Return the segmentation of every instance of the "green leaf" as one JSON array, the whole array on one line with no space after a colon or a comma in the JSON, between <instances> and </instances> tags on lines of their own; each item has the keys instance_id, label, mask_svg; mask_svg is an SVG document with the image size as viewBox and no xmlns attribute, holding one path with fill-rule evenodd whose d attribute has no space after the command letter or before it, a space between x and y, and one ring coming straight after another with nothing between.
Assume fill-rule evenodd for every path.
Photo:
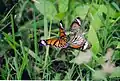
<instances>
[{"instance_id":1,"label":"green leaf","mask_svg":"<svg viewBox=\"0 0 120 81\"><path fill-rule=\"evenodd\" d=\"M87 14L88 10L89 10L89 6L87 5L81 5L77 7L76 6L74 13L75 16L78 16L82 19L84 19Z\"/></svg>"},{"instance_id":2,"label":"green leaf","mask_svg":"<svg viewBox=\"0 0 120 81\"><path fill-rule=\"evenodd\" d=\"M10 47L6 42L2 40L2 42L0 39L0 57L4 55L9 48L10 50Z\"/></svg>"},{"instance_id":3,"label":"green leaf","mask_svg":"<svg viewBox=\"0 0 120 81\"><path fill-rule=\"evenodd\" d=\"M92 14L93 15L97 13L100 14L104 12L105 13L107 13L107 9L106 5L101 4L103 5L93 4L92 5L92 6L90 10L90 11Z\"/></svg>"},{"instance_id":4,"label":"green leaf","mask_svg":"<svg viewBox=\"0 0 120 81\"><path fill-rule=\"evenodd\" d=\"M93 3L91 8L90 9L90 14L91 12L93 16L97 11L99 7L99 6L100 5L96 4Z\"/></svg>"},{"instance_id":5,"label":"green leaf","mask_svg":"<svg viewBox=\"0 0 120 81\"><path fill-rule=\"evenodd\" d=\"M102 15L103 11L106 15L107 11L107 9L105 5L101 5L98 7L97 5L97 11L93 14L91 15L92 21L91 19L91 24L94 29L97 30L102 26L102 23L100 17L102 17ZM92 12L91 11L91 13L92 13Z\"/></svg>"},{"instance_id":6,"label":"green leaf","mask_svg":"<svg viewBox=\"0 0 120 81\"><path fill-rule=\"evenodd\" d=\"M110 77L111 78L120 77L120 67L116 67Z\"/></svg>"},{"instance_id":7,"label":"green leaf","mask_svg":"<svg viewBox=\"0 0 120 81\"><path fill-rule=\"evenodd\" d=\"M115 8L114 10L111 6L112 5L106 5L107 9L107 16L113 18L115 18L116 14Z\"/></svg>"},{"instance_id":8,"label":"green leaf","mask_svg":"<svg viewBox=\"0 0 120 81\"><path fill-rule=\"evenodd\" d=\"M44 15L46 14L47 18L49 19L53 19L54 17L57 13L55 6L49 1L43 0L37 0L36 2L35 0L35 5L38 10Z\"/></svg>"},{"instance_id":9,"label":"green leaf","mask_svg":"<svg viewBox=\"0 0 120 81\"><path fill-rule=\"evenodd\" d=\"M97 13L99 13L100 16L103 12L106 13L107 13L107 9L105 5L100 5L98 10Z\"/></svg>"},{"instance_id":10,"label":"green leaf","mask_svg":"<svg viewBox=\"0 0 120 81\"><path fill-rule=\"evenodd\" d=\"M68 9L68 4L69 0L58 0L58 4L59 12L66 12Z\"/></svg>"},{"instance_id":11,"label":"green leaf","mask_svg":"<svg viewBox=\"0 0 120 81\"><path fill-rule=\"evenodd\" d=\"M94 28L90 25L90 28L88 34L88 39L92 44L92 50L94 54L97 54L99 51L99 46L100 48L98 38Z\"/></svg>"},{"instance_id":12,"label":"green leaf","mask_svg":"<svg viewBox=\"0 0 120 81\"><path fill-rule=\"evenodd\" d=\"M116 9L117 10L120 12L120 9L118 5L114 2L111 3Z\"/></svg>"},{"instance_id":13,"label":"green leaf","mask_svg":"<svg viewBox=\"0 0 120 81\"><path fill-rule=\"evenodd\" d=\"M120 48L120 42L118 42L117 48Z\"/></svg>"},{"instance_id":14,"label":"green leaf","mask_svg":"<svg viewBox=\"0 0 120 81\"><path fill-rule=\"evenodd\" d=\"M55 17L55 21L58 20L62 20L64 18L65 14L66 13L58 13Z\"/></svg>"},{"instance_id":15,"label":"green leaf","mask_svg":"<svg viewBox=\"0 0 120 81\"><path fill-rule=\"evenodd\" d=\"M96 30L98 30L101 26L102 24L100 19L98 15L96 13L92 18L91 23L92 27Z\"/></svg>"},{"instance_id":16,"label":"green leaf","mask_svg":"<svg viewBox=\"0 0 120 81\"><path fill-rule=\"evenodd\" d=\"M54 80L60 80L61 73L60 75L60 73L56 73Z\"/></svg>"}]
</instances>

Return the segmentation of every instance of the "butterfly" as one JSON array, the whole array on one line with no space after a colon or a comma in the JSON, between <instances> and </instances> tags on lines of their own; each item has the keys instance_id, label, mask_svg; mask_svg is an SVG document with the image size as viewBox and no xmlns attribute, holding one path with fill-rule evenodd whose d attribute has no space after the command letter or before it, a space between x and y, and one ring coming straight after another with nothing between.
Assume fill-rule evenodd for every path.
<instances>
[{"instance_id":1,"label":"butterfly","mask_svg":"<svg viewBox=\"0 0 120 81\"><path fill-rule=\"evenodd\" d=\"M72 23L70 27L70 31L71 33L69 37L70 37L70 40L68 42L69 46L73 48L79 48L84 51L87 49L89 49L91 46L91 44L86 40L84 36L84 32L82 31L81 24L81 20L78 16Z\"/></svg>"},{"instance_id":2,"label":"butterfly","mask_svg":"<svg viewBox=\"0 0 120 81\"><path fill-rule=\"evenodd\" d=\"M45 40L40 40L39 42L40 46L44 46L49 45L54 47L63 48L67 48L68 44L67 41L67 37L65 33L65 30L64 30L62 21L60 21L60 25L59 30L60 33L58 38L53 38Z\"/></svg>"}]
</instances>

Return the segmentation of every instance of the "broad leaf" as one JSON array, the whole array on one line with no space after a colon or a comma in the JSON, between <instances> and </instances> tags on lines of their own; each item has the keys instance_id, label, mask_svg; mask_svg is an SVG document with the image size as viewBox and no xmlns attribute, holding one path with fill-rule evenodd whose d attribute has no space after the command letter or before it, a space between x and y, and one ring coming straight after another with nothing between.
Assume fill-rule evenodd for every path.
<instances>
[{"instance_id":1,"label":"broad leaf","mask_svg":"<svg viewBox=\"0 0 120 81\"><path fill-rule=\"evenodd\" d=\"M99 6L95 6L97 7L97 11L93 13L92 11L91 14L92 12L91 16L92 20L91 19L91 24L94 29L97 30L102 26L102 23L100 17L102 17L102 15L103 11L106 15L107 11L107 9L105 5L101 5Z\"/></svg>"},{"instance_id":2,"label":"broad leaf","mask_svg":"<svg viewBox=\"0 0 120 81\"><path fill-rule=\"evenodd\" d=\"M58 13L55 17L55 21L58 20L62 20L64 18L65 14L66 13Z\"/></svg>"},{"instance_id":3,"label":"broad leaf","mask_svg":"<svg viewBox=\"0 0 120 81\"><path fill-rule=\"evenodd\" d=\"M58 0L58 4L59 12L66 12L68 9L68 4L69 0Z\"/></svg>"},{"instance_id":4,"label":"broad leaf","mask_svg":"<svg viewBox=\"0 0 120 81\"><path fill-rule=\"evenodd\" d=\"M94 54L97 54L99 51L99 46L100 48L98 38L96 33L93 27L91 25L88 33L88 40L91 42L92 46L92 50Z\"/></svg>"},{"instance_id":5,"label":"broad leaf","mask_svg":"<svg viewBox=\"0 0 120 81\"><path fill-rule=\"evenodd\" d=\"M57 13L55 6L49 1L43 0L36 0L35 3L36 8L42 13L42 14L47 16L47 18L51 19L55 18L54 17Z\"/></svg>"},{"instance_id":6,"label":"broad leaf","mask_svg":"<svg viewBox=\"0 0 120 81\"><path fill-rule=\"evenodd\" d=\"M100 19L98 15L99 14L95 14L92 18L91 23L92 27L96 30L98 30L101 26L102 24Z\"/></svg>"},{"instance_id":7,"label":"broad leaf","mask_svg":"<svg viewBox=\"0 0 120 81\"><path fill-rule=\"evenodd\" d=\"M88 10L89 10L89 6L87 5L81 5L75 8L75 10L74 15L77 16L78 16L82 19L84 19L87 14Z\"/></svg>"}]
</instances>

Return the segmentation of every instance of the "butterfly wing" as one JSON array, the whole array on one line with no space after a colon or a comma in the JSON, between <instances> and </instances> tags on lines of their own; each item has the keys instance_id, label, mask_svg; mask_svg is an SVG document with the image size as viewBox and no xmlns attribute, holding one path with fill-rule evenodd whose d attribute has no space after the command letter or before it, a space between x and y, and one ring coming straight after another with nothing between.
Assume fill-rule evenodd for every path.
<instances>
[{"instance_id":1,"label":"butterfly wing","mask_svg":"<svg viewBox=\"0 0 120 81\"><path fill-rule=\"evenodd\" d=\"M75 48L82 48L84 44L86 41L83 36L77 35L73 35L75 36L72 36L69 42L70 47Z\"/></svg>"},{"instance_id":2,"label":"butterfly wing","mask_svg":"<svg viewBox=\"0 0 120 81\"><path fill-rule=\"evenodd\" d=\"M58 35L61 37L66 37L65 31L63 27L63 23L64 22L60 21L60 25L59 30L60 34Z\"/></svg>"},{"instance_id":3,"label":"butterfly wing","mask_svg":"<svg viewBox=\"0 0 120 81\"><path fill-rule=\"evenodd\" d=\"M81 20L78 16L72 23L70 27L71 32L73 30L81 29L80 28L81 24Z\"/></svg>"},{"instance_id":4,"label":"butterfly wing","mask_svg":"<svg viewBox=\"0 0 120 81\"><path fill-rule=\"evenodd\" d=\"M67 41L67 39L64 28L63 27L62 21L60 21L60 25L59 30L60 34L58 38L54 38L45 40L40 40L40 42L39 42L41 46L45 46L48 45L60 48L66 48L68 46Z\"/></svg>"},{"instance_id":5,"label":"butterfly wing","mask_svg":"<svg viewBox=\"0 0 120 81\"><path fill-rule=\"evenodd\" d=\"M70 30L72 33L70 35L69 46L73 48L80 48L81 50L85 50L89 48L91 47L89 46L91 46L85 38L82 31L80 27L81 27L81 21L79 17L77 17L72 23L70 29Z\"/></svg>"},{"instance_id":6,"label":"butterfly wing","mask_svg":"<svg viewBox=\"0 0 120 81\"><path fill-rule=\"evenodd\" d=\"M83 36L75 35L76 36L72 38L69 42L69 46L73 48L79 48L84 51L85 50L91 48L91 45Z\"/></svg>"}]
</instances>

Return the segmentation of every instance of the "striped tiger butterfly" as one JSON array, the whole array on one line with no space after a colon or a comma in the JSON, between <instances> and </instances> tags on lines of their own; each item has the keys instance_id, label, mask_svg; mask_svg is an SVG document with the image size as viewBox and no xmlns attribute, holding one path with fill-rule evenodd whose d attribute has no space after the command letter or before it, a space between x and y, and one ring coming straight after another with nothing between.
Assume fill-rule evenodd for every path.
<instances>
[{"instance_id":1,"label":"striped tiger butterfly","mask_svg":"<svg viewBox=\"0 0 120 81\"><path fill-rule=\"evenodd\" d=\"M81 20L78 16L72 23L70 27L70 32L71 32L70 36L70 40L68 42L70 47L75 48L79 48L83 51L85 51L85 50L90 48L91 46L91 44L85 39L83 29L82 31L81 24Z\"/></svg>"},{"instance_id":2,"label":"striped tiger butterfly","mask_svg":"<svg viewBox=\"0 0 120 81\"><path fill-rule=\"evenodd\" d=\"M40 46L44 46L48 45L59 48L67 48L68 44L67 41L67 37L65 33L65 29L64 31L62 20L61 22L60 20L59 34L60 32L59 37L55 38L53 38L45 40L40 40L39 42Z\"/></svg>"}]
</instances>

